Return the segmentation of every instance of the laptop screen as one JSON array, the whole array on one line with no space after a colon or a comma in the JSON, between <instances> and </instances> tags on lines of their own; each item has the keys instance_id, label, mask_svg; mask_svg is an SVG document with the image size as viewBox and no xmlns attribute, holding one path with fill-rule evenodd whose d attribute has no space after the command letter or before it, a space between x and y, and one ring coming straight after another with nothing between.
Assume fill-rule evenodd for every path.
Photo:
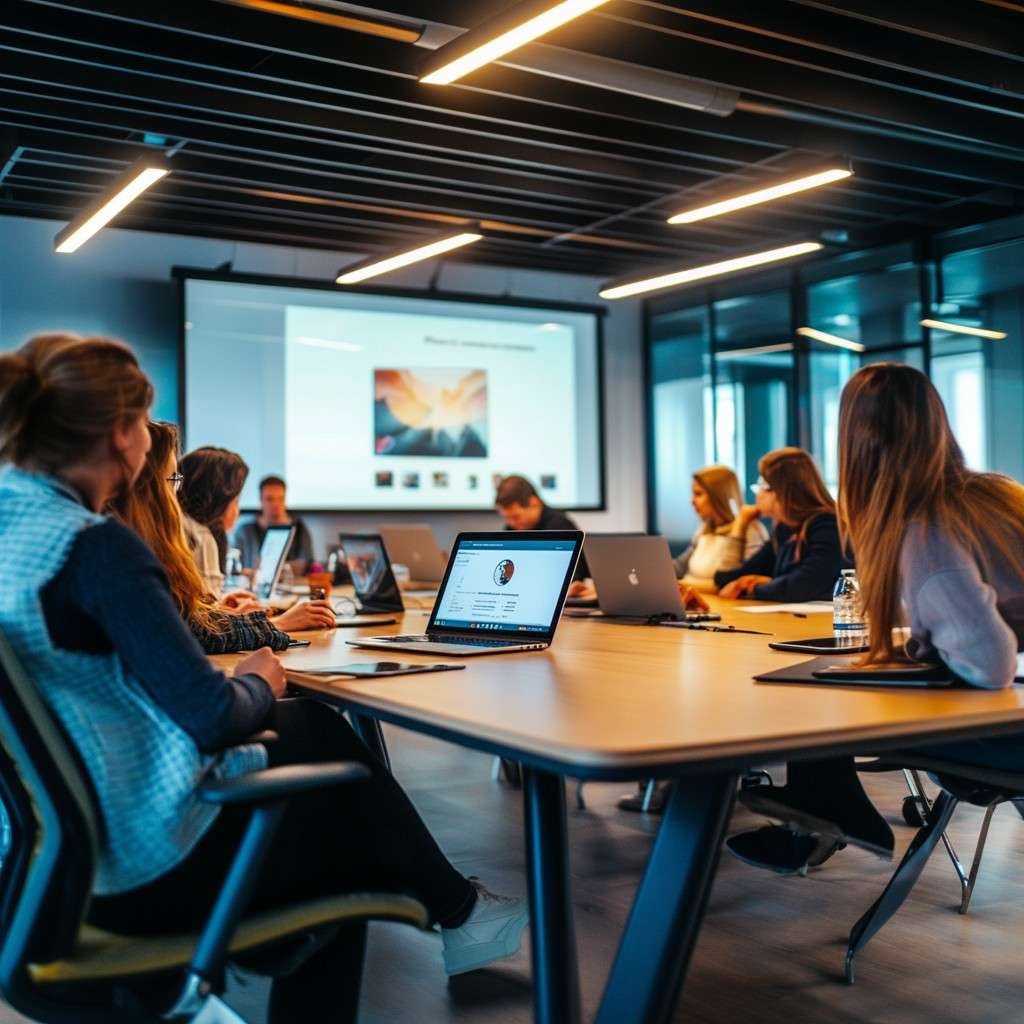
<instances>
[{"instance_id":1,"label":"laptop screen","mask_svg":"<svg viewBox=\"0 0 1024 1024\"><path fill-rule=\"evenodd\" d=\"M259 565L255 582L255 591L260 598L266 599L271 595L291 540L294 528L290 526L272 526L267 528L261 548Z\"/></svg>"},{"instance_id":2,"label":"laptop screen","mask_svg":"<svg viewBox=\"0 0 1024 1024\"><path fill-rule=\"evenodd\" d=\"M402 610L402 600L381 538L376 535L339 534L339 543L343 550L350 576L361 605L368 610L375 609Z\"/></svg>"},{"instance_id":3,"label":"laptop screen","mask_svg":"<svg viewBox=\"0 0 1024 1024\"><path fill-rule=\"evenodd\" d=\"M525 634L550 634L553 630L583 536L562 533L558 538L547 539L541 532L526 539L461 537L452 555L446 580L438 597L430 627L470 631Z\"/></svg>"}]
</instances>

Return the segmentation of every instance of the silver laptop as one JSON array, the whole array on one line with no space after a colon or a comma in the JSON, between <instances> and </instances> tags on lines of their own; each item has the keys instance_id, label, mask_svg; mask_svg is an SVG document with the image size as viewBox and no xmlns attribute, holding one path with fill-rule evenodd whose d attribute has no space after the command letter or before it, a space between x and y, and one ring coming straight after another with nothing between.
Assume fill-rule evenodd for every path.
<instances>
[{"instance_id":1,"label":"silver laptop","mask_svg":"<svg viewBox=\"0 0 1024 1024\"><path fill-rule=\"evenodd\" d=\"M380 535L383 539L392 563L408 566L411 581L438 582L444 578L447 560L438 543L432 528L424 523L407 525L378 527Z\"/></svg>"},{"instance_id":2,"label":"silver laptop","mask_svg":"<svg viewBox=\"0 0 1024 1024\"><path fill-rule=\"evenodd\" d=\"M505 531L496 533L463 533L457 537L431 617L423 634L368 637L346 641L352 646L430 654L466 656L546 649L551 644L583 544L584 534L579 531Z\"/></svg>"},{"instance_id":3,"label":"silver laptop","mask_svg":"<svg viewBox=\"0 0 1024 1024\"><path fill-rule=\"evenodd\" d=\"M706 621L721 618L717 614L702 612L686 612L682 601L668 544L664 537L639 534L605 534L587 536L586 557L598 596L599 607L603 616L651 621Z\"/></svg>"},{"instance_id":4,"label":"silver laptop","mask_svg":"<svg viewBox=\"0 0 1024 1024\"><path fill-rule=\"evenodd\" d=\"M296 529L294 524L288 525L274 525L267 527L261 547L259 563L254 580L254 591L261 600L269 599L277 585Z\"/></svg>"}]
</instances>

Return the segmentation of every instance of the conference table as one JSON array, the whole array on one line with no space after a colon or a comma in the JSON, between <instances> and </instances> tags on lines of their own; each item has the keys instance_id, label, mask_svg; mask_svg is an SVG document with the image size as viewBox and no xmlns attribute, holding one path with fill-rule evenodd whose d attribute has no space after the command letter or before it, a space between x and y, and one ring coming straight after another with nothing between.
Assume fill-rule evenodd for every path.
<instances>
[{"instance_id":1,"label":"conference table","mask_svg":"<svg viewBox=\"0 0 1024 1024\"><path fill-rule=\"evenodd\" d=\"M772 636L622 624L564 617L549 651L465 658L466 670L371 680L307 675L302 671L364 660L438 661L437 657L363 650L345 644L362 630L342 629L302 635L313 642L282 655L289 681L297 692L323 698L345 709L385 764L380 721L521 762L534 982L534 1019L541 1024L578 1024L581 1012L569 875L565 780L625 781L670 776L674 782L595 1017L598 1024L668 1022L678 1000L704 912L741 773L758 764L839 754L874 754L936 740L962 739L1024 729L1024 687L999 692L761 684L753 676L805 660L809 656L771 650L768 640L828 636L832 629L828 614L750 613L742 610L753 603L709 599L726 624ZM422 632L427 616L415 609L391 627L376 627L371 633Z\"/></svg>"}]
</instances>

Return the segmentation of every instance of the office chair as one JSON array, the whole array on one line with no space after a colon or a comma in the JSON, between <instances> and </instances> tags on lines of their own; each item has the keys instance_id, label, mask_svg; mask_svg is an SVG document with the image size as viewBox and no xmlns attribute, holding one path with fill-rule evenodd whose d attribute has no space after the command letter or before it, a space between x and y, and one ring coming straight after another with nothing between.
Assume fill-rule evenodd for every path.
<instances>
[{"instance_id":1,"label":"office chair","mask_svg":"<svg viewBox=\"0 0 1024 1024\"><path fill-rule=\"evenodd\" d=\"M250 804L253 813L235 859L202 932L141 937L112 934L84 923L101 839L101 821L89 780L78 757L5 639L0 633L0 796L11 822L11 843L0 867L0 994L16 1011L44 1024L151 1024L158 1021L191 1021L195 1024L246 1024L221 998L227 961L241 959L261 973L286 975L344 926L358 934L349 1002L357 1003L363 940L367 920L390 920L427 928L429 915L419 901L393 894L348 894L300 902L275 910L244 916L253 884L291 796L367 777L367 768L355 762L287 766L202 785L199 798L214 804ZM334 1011L354 1019L354 1005ZM153 1007L154 991L164 993Z\"/></svg>"},{"instance_id":2,"label":"office chair","mask_svg":"<svg viewBox=\"0 0 1024 1024\"><path fill-rule=\"evenodd\" d=\"M904 770L911 772L919 793L923 795L918 772L924 771L933 775L940 786L940 793L934 804L927 807L925 819L884 891L853 927L850 933L845 964L846 980L854 983L854 960L858 953L898 910L909 895L940 838L945 839L945 831L958 804L964 802L987 808L973 863L967 882L963 884L963 871L946 839L947 845L962 881L962 894L959 913L966 913L977 877L991 819L998 806L1011 801L1024 817L1024 773L1013 773L921 756L912 753L885 755L866 768L871 771Z\"/></svg>"}]
</instances>

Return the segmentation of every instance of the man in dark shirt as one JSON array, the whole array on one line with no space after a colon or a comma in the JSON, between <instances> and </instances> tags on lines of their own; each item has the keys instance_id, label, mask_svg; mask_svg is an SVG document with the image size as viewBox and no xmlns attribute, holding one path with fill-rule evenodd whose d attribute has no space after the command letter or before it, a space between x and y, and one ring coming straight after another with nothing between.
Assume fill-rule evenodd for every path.
<instances>
[{"instance_id":1,"label":"man in dark shirt","mask_svg":"<svg viewBox=\"0 0 1024 1024\"><path fill-rule=\"evenodd\" d=\"M514 531L535 530L579 530L577 524L563 511L549 507L542 501L532 483L524 477L518 475L506 476L499 484L496 493L495 504L505 523L505 529ZM573 579L581 580L589 577L589 569L582 553Z\"/></svg>"},{"instance_id":2,"label":"man in dark shirt","mask_svg":"<svg viewBox=\"0 0 1024 1024\"><path fill-rule=\"evenodd\" d=\"M289 514L287 510L285 481L279 476L266 476L259 484L261 511L259 515L241 525L235 535L235 543L240 549L243 568L258 568L261 548L268 527L272 525L288 525L294 523L296 530L287 558L291 562L302 563L296 571L305 573L313 559L312 544L308 529L300 517Z\"/></svg>"}]
</instances>

